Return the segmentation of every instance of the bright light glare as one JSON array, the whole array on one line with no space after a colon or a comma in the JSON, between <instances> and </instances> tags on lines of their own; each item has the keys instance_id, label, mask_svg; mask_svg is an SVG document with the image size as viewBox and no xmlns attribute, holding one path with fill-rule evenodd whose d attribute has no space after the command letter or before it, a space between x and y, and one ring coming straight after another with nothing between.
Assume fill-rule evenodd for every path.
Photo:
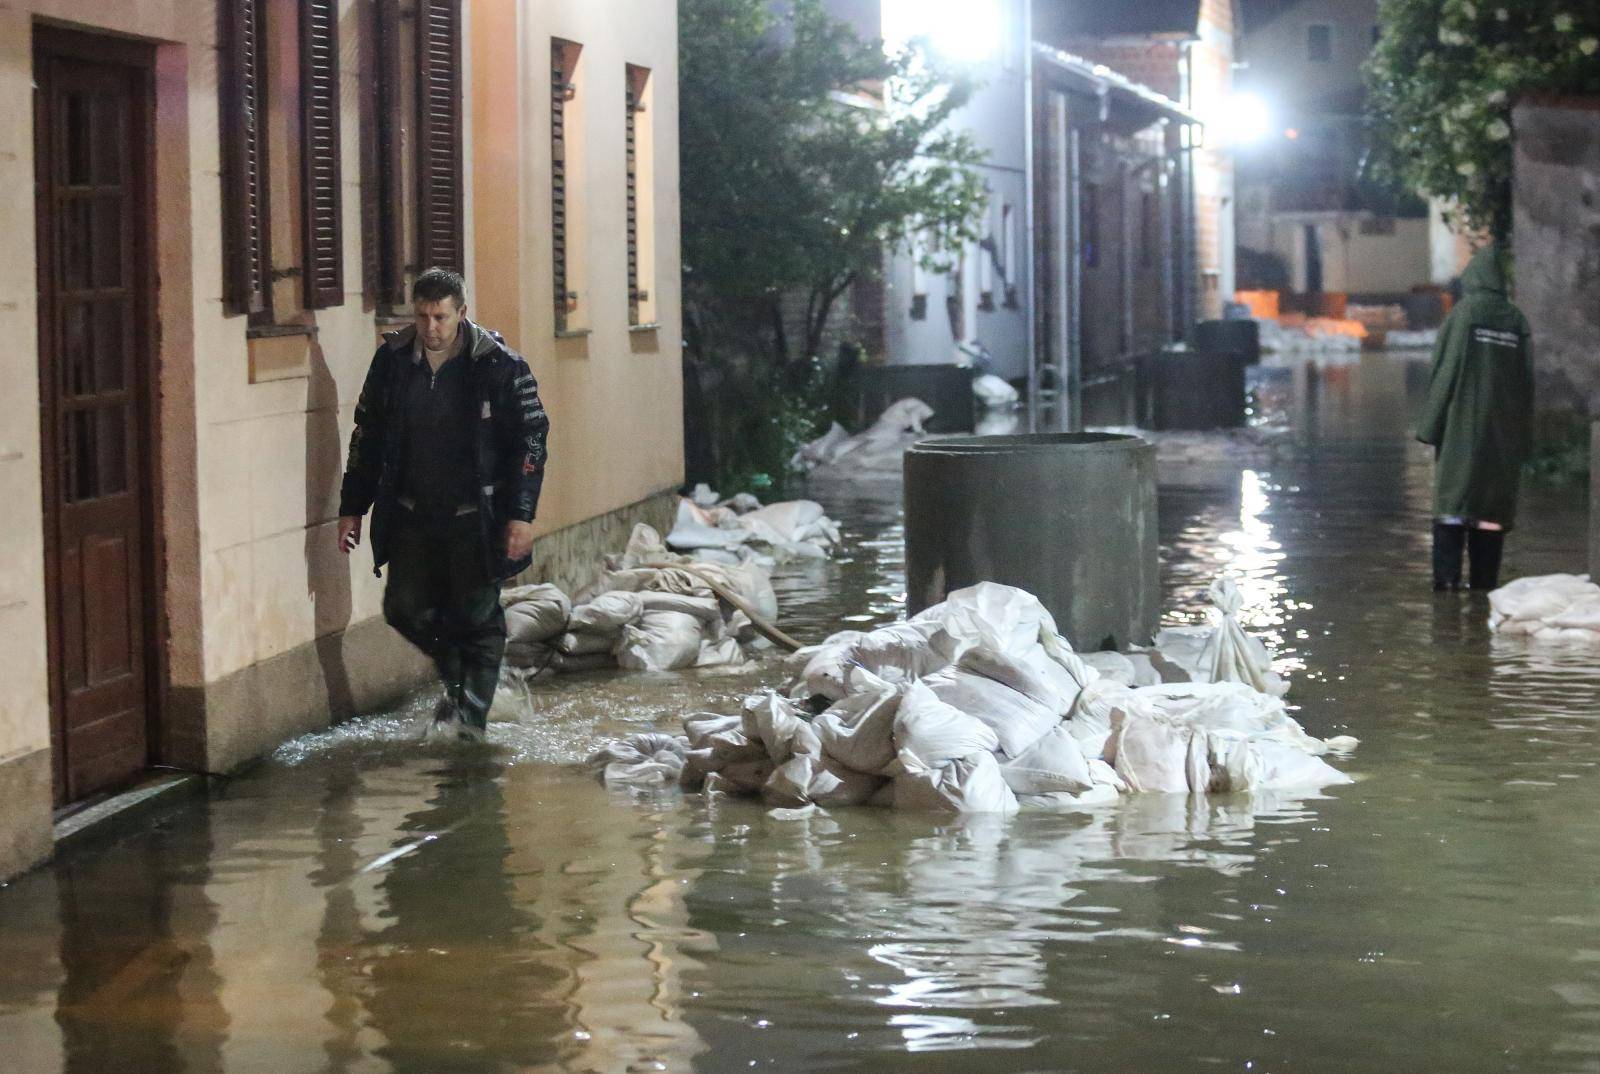
<instances>
[{"instance_id":1,"label":"bright light glare","mask_svg":"<svg viewBox=\"0 0 1600 1074\"><path fill-rule=\"evenodd\" d=\"M915 38L926 38L933 49L947 58L963 62L974 62L994 57L999 53L1004 30L1000 0L882 0L883 37L889 47L901 47Z\"/></svg>"},{"instance_id":2,"label":"bright light glare","mask_svg":"<svg viewBox=\"0 0 1600 1074\"><path fill-rule=\"evenodd\" d=\"M1220 124L1231 144L1244 145L1259 141L1266 137L1273 128L1272 113L1266 102L1255 93L1239 92L1229 98Z\"/></svg>"}]
</instances>

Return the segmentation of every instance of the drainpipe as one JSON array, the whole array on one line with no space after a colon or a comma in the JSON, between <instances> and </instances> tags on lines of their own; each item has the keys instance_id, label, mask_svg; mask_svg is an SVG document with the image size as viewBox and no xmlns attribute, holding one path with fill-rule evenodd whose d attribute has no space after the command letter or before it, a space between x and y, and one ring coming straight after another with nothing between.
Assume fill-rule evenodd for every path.
<instances>
[{"instance_id":1,"label":"drainpipe","mask_svg":"<svg viewBox=\"0 0 1600 1074\"><path fill-rule=\"evenodd\" d=\"M1038 377L1036 281L1039 259L1036 245L1035 188L1038 163L1035 158L1035 97L1032 1L1027 0L1022 4L1024 153L1025 173L1023 236L1022 249L1027 251L1023 262L1025 275L1022 299L1025 318L1025 348L1028 364L1028 428L1030 432L1038 432ZM1007 265L1008 271L1017 271L1017 267Z\"/></svg>"},{"instance_id":2,"label":"drainpipe","mask_svg":"<svg viewBox=\"0 0 1600 1074\"><path fill-rule=\"evenodd\" d=\"M1068 231L1068 346L1062 356L1065 368L1061 370L1061 396L1059 412L1064 432L1078 432L1082 430L1082 405L1081 392L1082 370L1082 223L1081 219L1082 193L1081 158L1079 128L1068 121L1068 182L1069 186Z\"/></svg>"},{"instance_id":3,"label":"drainpipe","mask_svg":"<svg viewBox=\"0 0 1600 1074\"><path fill-rule=\"evenodd\" d=\"M1119 162L1120 216L1120 257L1119 261L1121 306L1121 354L1125 357L1133 352L1134 345L1133 254L1133 231L1131 217L1131 200L1130 183L1135 173L1125 159Z\"/></svg>"}]
</instances>

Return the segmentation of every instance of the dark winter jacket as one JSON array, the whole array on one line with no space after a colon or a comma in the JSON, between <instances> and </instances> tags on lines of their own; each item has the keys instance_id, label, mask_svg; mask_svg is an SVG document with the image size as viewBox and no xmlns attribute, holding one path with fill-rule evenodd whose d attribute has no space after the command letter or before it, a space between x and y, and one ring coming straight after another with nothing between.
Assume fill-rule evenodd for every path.
<instances>
[{"instance_id":1,"label":"dark winter jacket","mask_svg":"<svg viewBox=\"0 0 1600 1074\"><path fill-rule=\"evenodd\" d=\"M1533 379L1527 318L1508 299L1506 280L1498 248L1491 245L1475 254L1462 276L1463 296L1444 322L1434 351L1430 387L1418 424L1418 440L1437 446L1435 516L1495 522L1508 529L1513 525L1522 467L1531 453L1533 428Z\"/></svg>"},{"instance_id":2,"label":"dark winter jacket","mask_svg":"<svg viewBox=\"0 0 1600 1074\"><path fill-rule=\"evenodd\" d=\"M547 459L546 445L549 423L528 364L495 332L465 320L462 356L468 360L470 411L461 415L474 429L479 526L485 566L493 578L505 579L528 567L531 557L509 562L505 557L504 527L511 520L531 521L535 516ZM359 398L341 492L340 515L358 517L373 510L370 532L375 574L388 560L388 540L399 506L402 432L397 426L403 418L397 395L402 373L415 356L415 327L387 334L375 353Z\"/></svg>"}]
</instances>

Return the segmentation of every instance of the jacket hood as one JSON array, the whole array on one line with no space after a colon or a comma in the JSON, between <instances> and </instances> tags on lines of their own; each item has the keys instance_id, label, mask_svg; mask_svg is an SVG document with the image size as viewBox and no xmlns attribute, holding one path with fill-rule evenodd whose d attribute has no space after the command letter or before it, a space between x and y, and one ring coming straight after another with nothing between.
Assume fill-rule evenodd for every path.
<instances>
[{"instance_id":1,"label":"jacket hood","mask_svg":"<svg viewBox=\"0 0 1600 1074\"><path fill-rule=\"evenodd\" d=\"M463 319L463 329L466 334L463 352L475 359L494 351L501 343L498 333L485 329L468 319ZM384 342L396 351L411 349L415 345L416 329L415 325L407 325L383 335Z\"/></svg>"},{"instance_id":2,"label":"jacket hood","mask_svg":"<svg viewBox=\"0 0 1600 1074\"><path fill-rule=\"evenodd\" d=\"M1461 280L1463 289L1467 291L1488 291L1504 294L1507 290L1504 260L1499 245L1492 243L1476 251L1462 275Z\"/></svg>"}]
</instances>

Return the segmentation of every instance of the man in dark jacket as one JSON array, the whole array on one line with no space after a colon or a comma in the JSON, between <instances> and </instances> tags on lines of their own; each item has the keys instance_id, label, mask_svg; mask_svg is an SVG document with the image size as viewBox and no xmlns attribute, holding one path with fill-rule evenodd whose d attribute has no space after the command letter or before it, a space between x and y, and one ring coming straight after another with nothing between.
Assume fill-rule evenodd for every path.
<instances>
[{"instance_id":1,"label":"man in dark jacket","mask_svg":"<svg viewBox=\"0 0 1600 1074\"><path fill-rule=\"evenodd\" d=\"M1497 245L1478 250L1462 276L1463 296L1444 322L1434 351L1430 386L1418 425L1417 439L1437 447L1433 541L1434 589L1459 589L1464 549L1470 554L1470 587L1475 590L1497 588L1504 536L1514 523L1521 471L1532 450L1533 383L1527 318L1508 298L1505 270Z\"/></svg>"},{"instance_id":2,"label":"man in dark jacket","mask_svg":"<svg viewBox=\"0 0 1600 1074\"><path fill-rule=\"evenodd\" d=\"M358 402L341 494L339 542L347 554L360 542L363 515L372 510L371 539L375 573L390 567L383 608L387 622L434 661L445 689L429 731L481 742L505 647L506 626L499 600L500 583L531 564L532 526L544 474L548 420L527 363L499 335L467 320L464 281L454 272L434 267L419 275L412 289L416 325L386 335L374 356Z\"/></svg>"}]
</instances>

